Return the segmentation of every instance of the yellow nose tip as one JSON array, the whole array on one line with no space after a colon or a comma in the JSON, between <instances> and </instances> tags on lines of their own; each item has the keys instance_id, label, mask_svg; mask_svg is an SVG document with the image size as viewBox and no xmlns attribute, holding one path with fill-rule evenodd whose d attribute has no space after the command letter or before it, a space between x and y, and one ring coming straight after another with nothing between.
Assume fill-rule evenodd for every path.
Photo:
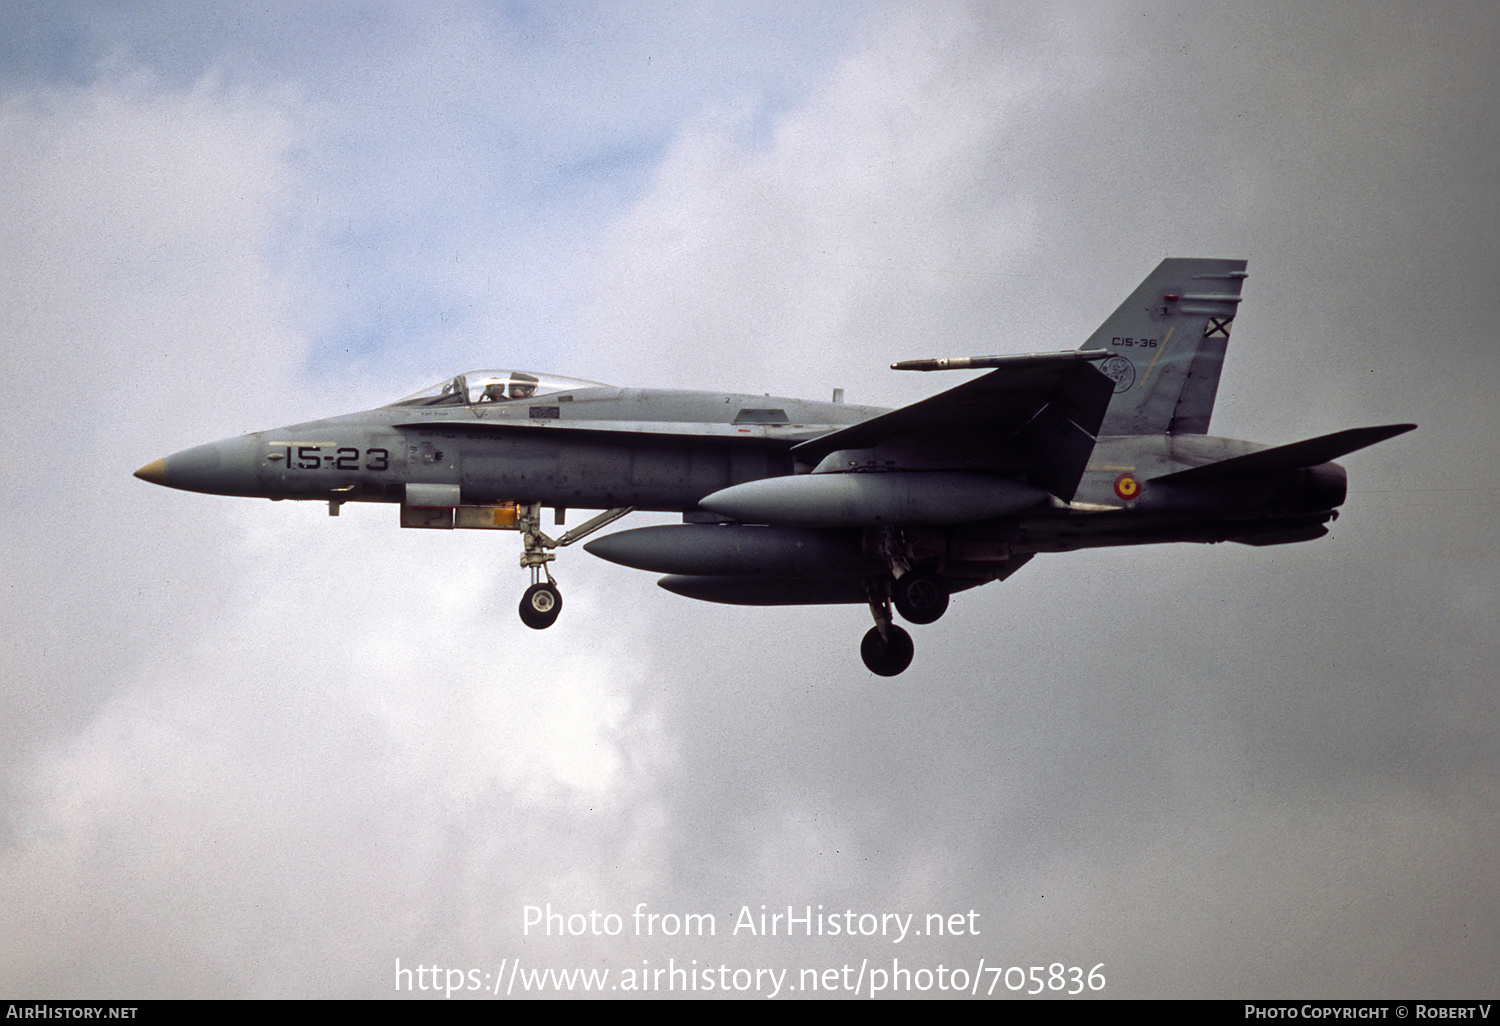
<instances>
[{"instance_id":1,"label":"yellow nose tip","mask_svg":"<svg viewBox=\"0 0 1500 1026\"><path fill-rule=\"evenodd\" d=\"M134 476L148 482L158 484L164 484L165 472L165 459L159 459L142 467L134 472Z\"/></svg>"}]
</instances>

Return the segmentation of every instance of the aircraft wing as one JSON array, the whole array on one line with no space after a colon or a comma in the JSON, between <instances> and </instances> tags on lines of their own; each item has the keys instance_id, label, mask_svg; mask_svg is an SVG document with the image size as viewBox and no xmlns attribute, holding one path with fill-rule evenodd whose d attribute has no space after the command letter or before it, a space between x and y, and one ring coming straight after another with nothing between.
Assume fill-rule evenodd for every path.
<instances>
[{"instance_id":1,"label":"aircraft wing","mask_svg":"<svg viewBox=\"0 0 1500 1026\"><path fill-rule=\"evenodd\" d=\"M1416 424L1398 424L1351 429L1267 449L1174 473L1153 479L1157 483L1205 485L1284 472L1318 465L1414 429Z\"/></svg>"},{"instance_id":2,"label":"aircraft wing","mask_svg":"<svg viewBox=\"0 0 1500 1026\"><path fill-rule=\"evenodd\" d=\"M1012 447L1020 454L1032 481L1066 501L1074 495L1113 392L1114 382L1093 365L1110 354L1100 351L1071 351L1059 353L953 360L913 361L900 369L993 368L989 373L921 401L793 446L792 452L800 461L817 462L836 450L867 449L883 443L909 440L938 442L960 438L969 443L993 441L994 448Z\"/></svg>"}]
</instances>

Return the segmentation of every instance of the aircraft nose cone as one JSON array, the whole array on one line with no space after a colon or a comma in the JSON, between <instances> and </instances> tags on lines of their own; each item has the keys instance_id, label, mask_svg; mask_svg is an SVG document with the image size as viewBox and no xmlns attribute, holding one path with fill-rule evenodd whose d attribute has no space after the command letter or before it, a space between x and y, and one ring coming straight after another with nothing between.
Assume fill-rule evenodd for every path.
<instances>
[{"instance_id":1,"label":"aircraft nose cone","mask_svg":"<svg viewBox=\"0 0 1500 1026\"><path fill-rule=\"evenodd\" d=\"M165 459L158 459L142 467L134 472L134 476L150 483L161 485L165 485Z\"/></svg>"},{"instance_id":2,"label":"aircraft nose cone","mask_svg":"<svg viewBox=\"0 0 1500 1026\"><path fill-rule=\"evenodd\" d=\"M140 468L134 476L151 483L179 489L222 495L256 495L259 490L259 469L262 446L258 435L248 435L190 448L168 456Z\"/></svg>"}]
</instances>

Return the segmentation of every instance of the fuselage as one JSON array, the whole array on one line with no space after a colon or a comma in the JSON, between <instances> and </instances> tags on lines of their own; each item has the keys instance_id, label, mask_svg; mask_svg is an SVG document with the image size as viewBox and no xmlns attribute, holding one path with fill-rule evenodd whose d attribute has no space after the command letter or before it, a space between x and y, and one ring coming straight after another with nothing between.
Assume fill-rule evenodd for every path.
<instances>
[{"instance_id":1,"label":"fuselage","mask_svg":"<svg viewBox=\"0 0 1500 1026\"><path fill-rule=\"evenodd\" d=\"M405 403L253 433L178 452L139 471L144 479L184 490L285 500L403 503L408 485L454 485L464 506L485 506L507 502L570 509L630 508L693 514L704 497L737 484L812 471L793 457L792 445L885 413L881 408L767 396L595 386L511 400L430 405ZM1194 488L1152 484L1152 479L1266 448L1252 443L1200 435L1133 435L1100 438L1072 502L1042 502L1016 515L963 525L941 532L972 547L1002 541L1009 552L1037 552L1160 541L1213 541L1288 527L1295 534L1312 518L1321 524L1344 499L1344 470L1332 463L1237 488Z\"/></svg>"},{"instance_id":2,"label":"fuselage","mask_svg":"<svg viewBox=\"0 0 1500 1026\"><path fill-rule=\"evenodd\" d=\"M277 499L402 503L407 483L457 485L466 506L513 502L579 509L632 506L646 511L693 511L701 497L733 484L795 472L790 445L884 412L877 408L765 396L599 387L519 400L442 406L391 406L249 434L178 452L141 470L146 480L186 490Z\"/></svg>"}]
</instances>

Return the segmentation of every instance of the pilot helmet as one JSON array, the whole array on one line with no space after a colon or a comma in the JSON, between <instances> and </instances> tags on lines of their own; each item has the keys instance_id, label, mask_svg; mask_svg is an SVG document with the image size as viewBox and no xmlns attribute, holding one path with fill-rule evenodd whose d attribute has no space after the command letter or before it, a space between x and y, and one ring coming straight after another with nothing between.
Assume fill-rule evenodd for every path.
<instances>
[{"instance_id":1,"label":"pilot helmet","mask_svg":"<svg viewBox=\"0 0 1500 1026\"><path fill-rule=\"evenodd\" d=\"M529 398L534 395L538 384L538 378L523 372L512 372L509 384L509 395L510 399Z\"/></svg>"}]
</instances>

